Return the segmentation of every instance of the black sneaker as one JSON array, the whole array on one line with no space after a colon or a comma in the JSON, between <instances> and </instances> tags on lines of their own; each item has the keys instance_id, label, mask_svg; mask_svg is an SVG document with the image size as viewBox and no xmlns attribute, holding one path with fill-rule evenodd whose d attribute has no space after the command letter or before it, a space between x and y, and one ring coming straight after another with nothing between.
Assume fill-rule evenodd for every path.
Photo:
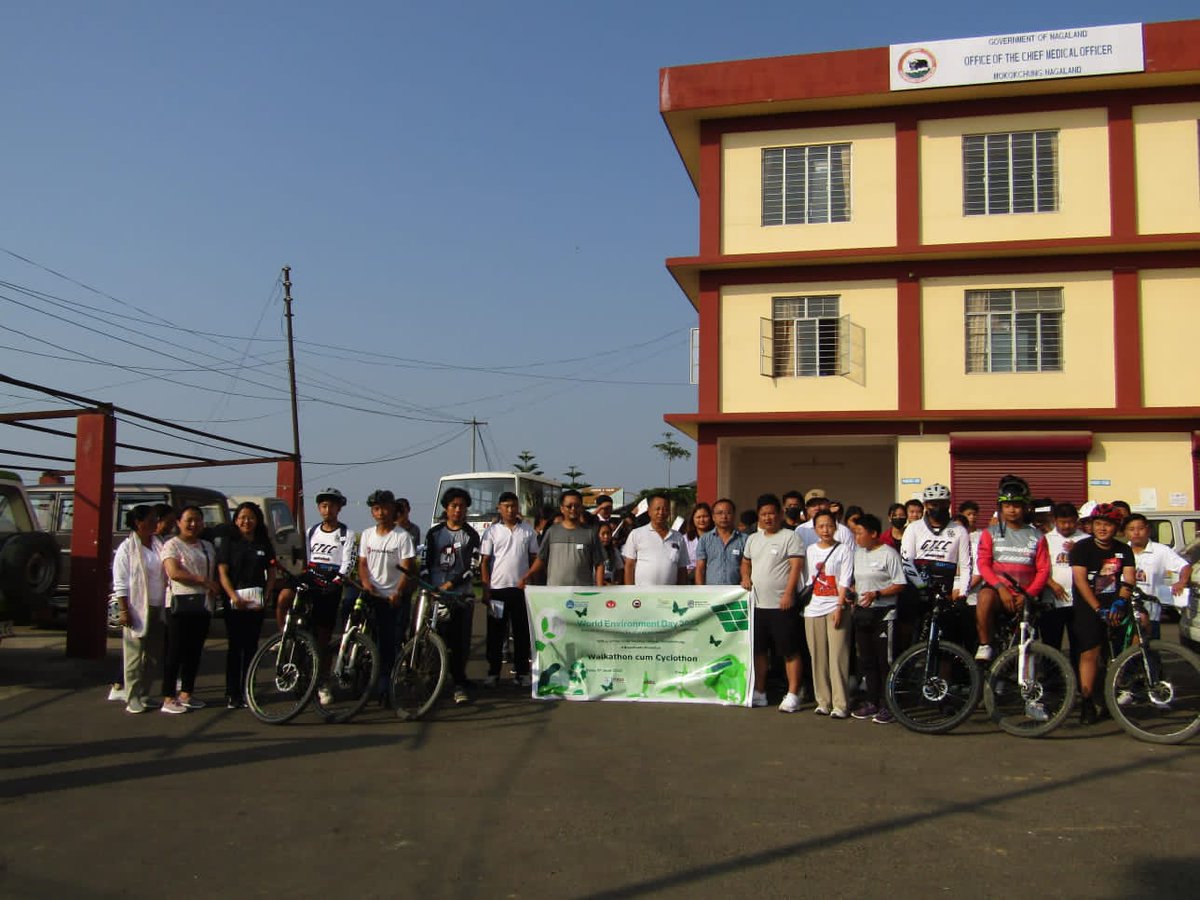
<instances>
[{"instance_id":1,"label":"black sneaker","mask_svg":"<svg viewBox=\"0 0 1200 900\"><path fill-rule=\"evenodd\" d=\"M1080 724L1084 726L1097 724L1098 719L1098 713L1095 705L1091 699L1086 697L1081 700L1081 705Z\"/></svg>"}]
</instances>

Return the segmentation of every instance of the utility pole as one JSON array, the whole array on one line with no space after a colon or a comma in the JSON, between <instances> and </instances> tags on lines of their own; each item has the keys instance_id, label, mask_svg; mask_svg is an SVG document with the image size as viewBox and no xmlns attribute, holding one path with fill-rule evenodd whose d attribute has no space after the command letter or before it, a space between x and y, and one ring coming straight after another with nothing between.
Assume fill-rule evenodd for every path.
<instances>
[{"instance_id":1,"label":"utility pole","mask_svg":"<svg viewBox=\"0 0 1200 900\"><path fill-rule=\"evenodd\" d=\"M282 270L288 349L288 366L293 437L293 448L295 467L295 517L299 534L306 535L304 512L304 496L302 475L295 364L293 338L291 282L290 277L290 266L284 265Z\"/></svg>"},{"instance_id":2,"label":"utility pole","mask_svg":"<svg viewBox=\"0 0 1200 900\"><path fill-rule=\"evenodd\" d=\"M476 445L478 430L479 426L489 424L486 422L481 422L473 417L469 423L472 428L471 461L471 472L477 471L476 466Z\"/></svg>"}]
</instances>

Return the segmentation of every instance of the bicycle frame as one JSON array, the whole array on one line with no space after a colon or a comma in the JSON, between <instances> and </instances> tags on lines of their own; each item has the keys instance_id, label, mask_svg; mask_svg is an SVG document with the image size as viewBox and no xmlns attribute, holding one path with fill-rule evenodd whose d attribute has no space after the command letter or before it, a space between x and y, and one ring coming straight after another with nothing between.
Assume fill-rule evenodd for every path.
<instances>
[{"instance_id":1,"label":"bicycle frame","mask_svg":"<svg viewBox=\"0 0 1200 900\"><path fill-rule=\"evenodd\" d=\"M367 612L364 597L360 594L353 606L340 639L338 651L332 664L332 672L338 675L353 667L357 661L358 644L352 641L353 634L367 631Z\"/></svg>"}]
</instances>

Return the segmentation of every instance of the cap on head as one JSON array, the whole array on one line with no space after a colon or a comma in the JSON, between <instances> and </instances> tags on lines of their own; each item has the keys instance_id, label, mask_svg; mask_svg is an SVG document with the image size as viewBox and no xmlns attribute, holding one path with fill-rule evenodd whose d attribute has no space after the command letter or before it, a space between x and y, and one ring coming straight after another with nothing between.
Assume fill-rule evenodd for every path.
<instances>
[{"instance_id":1,"label":"cap on head","mask_svg":"<svg viewBox=\"0 0 1200 900\"><path fill-rule=\"evenodd\" d=\"M812 500L817 499L827 499L826 491L822 488L812 488L805 493L804 497L806 505Z\"/></svg>"},{"instance_id":2,"label":"cap on head","mask_svg":"<svg viewBox=\"0 0 1200 900\"><path fill-rule=\"evenodd\" d=\"M385 489L377 489L370 494L367 499L368 506L395 504L395 496L392 491Z\"/></svg>"},{"instance_id":3,"label":"cap on head","mask_svg":"<svg viewBox=\"0 0 1200 900\"><path fill-rule=\"evenodd\" d=\"M1111 522L1116 525L1120 525L1124 518L1121 510L1112 504L1108 503L1098 503L1091 512L1091 519L1103 519Z\"/></svg>"},{"instance_id":4,"label":"cap on head","mask_svg":"<svg viewBox=\"0 0 1200 900\"><path fill-rule=\"evenodd\" d=\"M342 506L346 506L347 500L340 490L330 487L321 491L316 495L315 502L320 503L326 501L334 502Z\"/></svg>"}]
</instances>

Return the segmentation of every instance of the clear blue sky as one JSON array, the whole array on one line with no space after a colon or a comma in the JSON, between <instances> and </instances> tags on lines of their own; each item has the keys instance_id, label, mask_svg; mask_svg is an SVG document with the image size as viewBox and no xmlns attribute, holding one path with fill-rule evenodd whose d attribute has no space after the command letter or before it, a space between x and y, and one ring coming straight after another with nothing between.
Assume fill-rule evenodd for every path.
<instances>
[{"instance_id":1,"label":"clear blue sky","mask_svg":"<svg viewBox=\"0 0 1200 900\"><path fill-rule=\"evenodd\" d=\"M0 246L75 279L82 287L0 252L0 371L222 434L285 449L291 447L278 273L292 265L301 395L301 418L307 489L338 485L357 502L378 485L409 494L419 521L427 522L438 474L468 469L471 440L455 420L487 420L477 464L507 469L526 447L553 476L575 464L590 482L637 488L665 482L665 462L650 446L665 431L662 414L695 409L695 389L688 385L687 337L696 315L663 266L664 258L697 252L696 198L657 112L659 67L1035 29L1186 18L1197 15L1195 2L1012 2L989 9L961 3L887 4L728 3L668 2L553 3L63 2L4 4L4 196ZM238 492L268 490L274 468L259 466L172 475ZM8 427L2 445L70 456L71 445ZM52 405L0 384L0 409L40 409ZM121 425L119 439L146 444L161 438ZM429 449L402 462L345 465ZM691 480L694 468L676 463L673 481ZM368 521L361 504L347 516L355 526ZM80 353L107 364L78 363Z\"/></svg>"}]
</instances>

